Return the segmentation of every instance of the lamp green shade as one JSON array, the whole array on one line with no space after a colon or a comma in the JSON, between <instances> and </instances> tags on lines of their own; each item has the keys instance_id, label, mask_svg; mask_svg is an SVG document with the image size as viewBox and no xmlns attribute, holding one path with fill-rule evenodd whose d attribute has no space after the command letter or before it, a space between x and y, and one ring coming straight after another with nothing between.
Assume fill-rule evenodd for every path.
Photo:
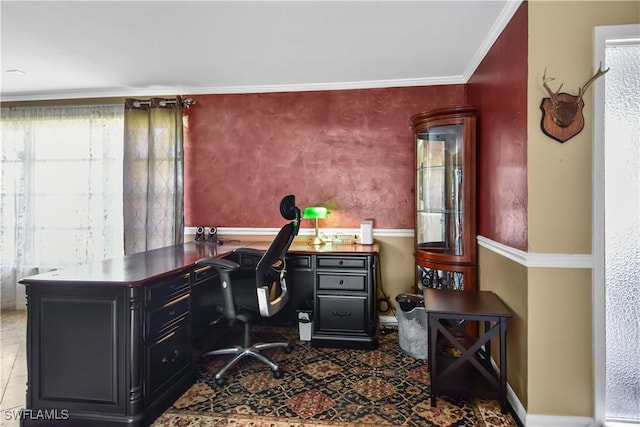
<instances>
[{"instance_id":1,"label":"lamp green shade","mask_svg":"<svg viewBox=\"0 0 640 427\"><path fill-rule=\"evenodd\" d=\"M316 245L322 245L326 243L319 237L318 219L324 219L328 218L329 213L327 207L306 207L303 212L303 218L308 219L315 219L315 232L313 240L310 241L309 244Z\"/></svg>"},{"instance_id":2,"label":"lamp green shade","mask_svg":"<svg viewBox=\"0 0 640 427\"><path fill-rule=\"evenodd\" d=\"M303 214L303 218L308 219L325 219L328 217L328 213L329 213L326 207L306 207L304 210Z\"/></svg>"}]
</instances>

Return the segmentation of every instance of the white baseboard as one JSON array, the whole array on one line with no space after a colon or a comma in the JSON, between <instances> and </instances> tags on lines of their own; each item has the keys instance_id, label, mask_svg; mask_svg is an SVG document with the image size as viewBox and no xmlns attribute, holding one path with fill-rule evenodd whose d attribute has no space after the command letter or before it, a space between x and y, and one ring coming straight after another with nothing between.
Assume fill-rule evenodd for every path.
<instances>
[{"instance_id":1,"label":"white baseboard","mask_svg":"<svg viewBox=\"0 0 640 427\"><path fill-rule=\"evenodd\" d=\"M380 325L387 324L397 324L397 317L393 316L379 316L378 319Z\"/></svg>"},{"instance_id":2,"label":"white baseboard","mask_svg":"<svg viewBox=\"0 0 640 427\"><path fill-rule=\"evenodd\" d=\"M522 424L526 425L525 420L527 419L527 415L526 410L518 398L515 392L507 382L507 398L515 414L515 415Z\"/></svg>"},{"instance_id":3,"label":"white baseboard","mask_svg":"<svg viewBox=\"0 0 640 427\"><path fill-rule=\"evenodd\" d=\"M511 386L507 382L507 398L513 409L517 418L521 421L528 420L526 411L524 407L518 398ZM381 325L397 324L397 317L393 316L379 316L378 318L380 326ZM492 358L491 362L494 369L497 373L497 365ZM583 425L581 424L565 424L568 425ZM553 424L546 424L546 426L550 426ZM564 424L558 424L561 425L566 425Z\"/></svg>"},{"instance_id":4,"label":"white baseboard","mask_svg":"<svg viewBox=\"0 0 640 427\"><path fill-rule=\"evenodd\" d=\"M507 399L511 406L515 414L515 415L522 424L527 425L522 421L527 419L527 415L526 410L520 401L512 387L507 383ZM491 358L491 364L496 374L500 373L498 367L493 358Z\"/></svg>"},{"instance_id":5,"label":"white baseboard","mask_svg":"<svg viewBox=\"0 0 640 427\"><path fill-rule=\"evenodd\" d=\"M530 414L526 418L526 422L523 424L527 427L578 427L576 426L585 427L592 427L594 422L591 417L566 416L544 415Z\"/></svg>"},{"instance_id":6,"label":"white baseboard","mask_svg":"<svg viewBox=\"0 0 640 427\"><path fill-rule=\"evenodd\" d=\"M528 414L512 387L507 382L507 398L518 420L526 427L593 427L594 423L593 419L589 417L550 415ZM378 316L379 324L397 324L397 318L394 316ZM493 368L497 371L497 365L492 357L491 361Z\"/></svg>"}]
</instances>

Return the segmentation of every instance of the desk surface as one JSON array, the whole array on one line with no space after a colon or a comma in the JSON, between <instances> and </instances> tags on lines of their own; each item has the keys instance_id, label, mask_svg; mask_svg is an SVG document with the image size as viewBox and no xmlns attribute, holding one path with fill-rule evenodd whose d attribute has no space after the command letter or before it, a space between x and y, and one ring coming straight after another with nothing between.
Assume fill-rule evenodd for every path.
<instances>
[{"instance_id":1,"label":"desk surface","mask_svg":"<svg viewBox=\"0 0 640 427\"><path fill-rule=\"evenodd\" d=\"M497 295L490 291L462 291L456 290L434 289L429 288L423 290L425 311L429 313L475 315L483 315L503 317L511 317L511 312Z\"/></svg>"},{"instance_id":2,"label":"desk surface","mask_svg":"<svg viewBox=\"0 0 640 427\"><path fill-rule=\"evenodd\" d=\"M66 268L24 278L18 282L24 285L77 285L84 284L92 286L110 286L119 285L129 287L136 287L145 285L149 280L157 280L177 273L190 271L198 259L209 257L222 257L239 248L250 248L265 250L269 247L271 241L239 241L226 243L222 245L206 242L187 242L183 244L175 245L106 260L95 261L75 267ZM313 246L303 241L295 240L290 248L289 253L296 254L352 254L357 253L368 254L377 253L379 249L377 244L371 245L339 244L327 244L320 246Z\"/></svg>"}]
</instances>

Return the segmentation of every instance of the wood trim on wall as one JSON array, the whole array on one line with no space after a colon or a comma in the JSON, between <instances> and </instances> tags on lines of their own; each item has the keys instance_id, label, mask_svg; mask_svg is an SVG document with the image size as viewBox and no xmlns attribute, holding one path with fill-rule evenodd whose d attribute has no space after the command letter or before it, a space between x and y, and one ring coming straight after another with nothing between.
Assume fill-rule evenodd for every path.
<instances>
[{"instance_id":1,"label":"wood trim on wall","mask_svg":"<svg viewBox=\"0 0 640 427\"><path fill-rule=\"evenodd\" d=\"M218 227L217 230L220 235L256 236L275 236L278 232L280 228L262 228L240 227ZM374 229L373 232L374 237L414 237L414 229ZM322 228L322 232L328 235L348 235L352 234L356 235L360 235L360 229L352 228ZM299 235L306 236L314 235L314 228L300 228ZM196 227L185 227L184 231L185 235L195 235L196 231Z\"/></svg>"},{"instance_id":2,"label":"wood trim on wall","mask_svg":"<svg viewBox=\"0 0 640 427\"><path fill-rule=\"evenodd\" d=\"M528 268L568 268L589 269L593 268L594 260L592 254L559 254L526 252L503 244L492 240L483 236L477 236L478 245Z\"/></svg>"}]
</instances>

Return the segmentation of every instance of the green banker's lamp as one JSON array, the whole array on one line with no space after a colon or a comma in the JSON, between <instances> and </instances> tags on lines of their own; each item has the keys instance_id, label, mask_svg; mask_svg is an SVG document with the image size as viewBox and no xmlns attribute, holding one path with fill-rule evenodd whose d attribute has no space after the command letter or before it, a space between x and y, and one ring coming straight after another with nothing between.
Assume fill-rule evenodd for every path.
<instances>
[{"instance_id":1,"label":"green banker's lamp","mask_svg":"<svg viewBox=\"0 0 640 427\"><path fill-rule=\"evenodd\" d=\"M303 212L303 218L308 219L315 219L315 232L313 240L308 243L314 245L322 245L326 243L320 238L319 234L318 223L318 219L324 219L328 218L329 211L324 207L306 207Z\"/></svg>"}]
</instances>

